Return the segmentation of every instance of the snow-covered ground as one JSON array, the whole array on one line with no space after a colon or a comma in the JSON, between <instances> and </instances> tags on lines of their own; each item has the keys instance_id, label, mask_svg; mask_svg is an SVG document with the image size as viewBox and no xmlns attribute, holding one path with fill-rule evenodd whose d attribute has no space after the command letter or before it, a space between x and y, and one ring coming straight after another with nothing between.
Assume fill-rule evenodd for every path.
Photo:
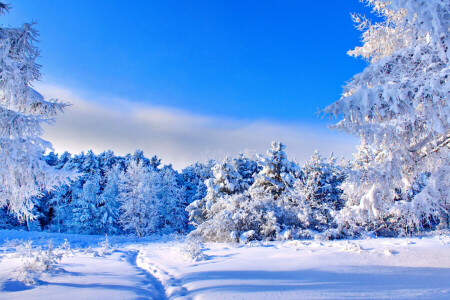
<instances>
[{"instance_id":1,"label":"snow-covered ground","mask_svg":"<svg viewBox=\"0 0 450 300\"><path fill-rule=\"evenodd\" d=\"M205 244L203 250L209 259L196 262L187 259L182 240L173 239L145 240L140 241L124 238L109 238L113 248L103 254L100 244L106 238L97 236L0 231L0 299L148 299L194 298L199 299L372 299L450 299L450 237L443 236L416 238L374 239L335 241L296 241L265 243L254 243L243 247L223 244ZM36 285L25 285L18 280L19 272L27 258L16 254L24 250L17 246L19 240L27 241L33 240L33 245L45 247L49 239L53 240L56 249L67 239L72 247L71 251L56 250L65 253L60 262L50 271L42 272Z\"/></svg>"}]
</instances>

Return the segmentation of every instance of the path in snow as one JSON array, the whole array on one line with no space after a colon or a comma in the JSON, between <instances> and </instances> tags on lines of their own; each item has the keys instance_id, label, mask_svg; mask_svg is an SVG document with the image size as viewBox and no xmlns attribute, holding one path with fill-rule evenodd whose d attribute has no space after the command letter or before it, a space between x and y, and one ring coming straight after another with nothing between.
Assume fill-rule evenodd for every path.
<instances>
[{"instance_id":1,"label":"path in snow","mask_svg":"<svg viewBox=\"0 0 450 300\"><path fill-rule=\"evenodd\" d=\"M165 270L158 267L156 263L152 262L152 258L145 255L143 251L141 250L136 260L137 266L146 271L153 276L162 284L165 295L165 297L169 299L178 298L187 298L187 290L182 286L181 282L172 275Z\"/></svg>"},{"instance_id":2,"label":"path in snow","mask_svg":"<svg viewBox=\"0 0 450 300\"><path fill-rule=\"evenodd\" d=\"M45 274L42 278L42 284L35 286L27 287L17 281L5 279L0 286L0 299L44 299L48 300L73 299L79 300L86 299L103 299L107 300L124 299L166 299L161 285L147 273L135 266L137 251L117 251L105 257L94 257L78 252L72 257L64 257L59 265L62 269L52 274ZM0 273L4 277L10 275L10 270L14 268L17 261L4 258L0 262Z\"/></svg>"},{"instance_id":3,"label":"path in snow","mask_svg":"<svg viewBox=\"0 0 450 300\"><path fill-rule=\"evenodd\" d=\"M180 245L161 245L149 244L143 248L141 266L145 269L145 264L158 270L154 275L159 278L166 288L183 289L183 295L197 299L379 299L450 299L450 248L448 242L443 242L438 238L417 239L385 239L354 241L310 242L297 242L262 244L256 247L241 246L236 248L218 244L209 244L206 253L210 256L209 260L201 262L188 262L183 260L180 254ZM164 280L165 276L171 280Z\"/></svg>"}]
</instances>

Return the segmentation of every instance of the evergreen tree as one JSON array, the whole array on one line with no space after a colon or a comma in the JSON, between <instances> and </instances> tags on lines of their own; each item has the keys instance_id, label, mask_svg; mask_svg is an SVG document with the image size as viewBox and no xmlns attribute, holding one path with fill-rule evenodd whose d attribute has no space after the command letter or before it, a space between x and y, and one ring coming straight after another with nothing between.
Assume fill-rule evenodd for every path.
<instances>
[{"instance_id":1,"label":"evergreen tree","mask_svg":"<svg viewBox=\"0 0 450 300\"><path fill-rule=\"evenodd\" d=\"M177 181L178 174L173 170L171 166L166 166L161 171L162 177L162 181L160 194L161 216L162 217L161 226L162 231L168 233L173 232L184 233L187 229L188 219L186 209L187 203L186 205L184 194L185 194L184 187L180 186Z\"/></svg>"},{"instance_id":2,"label":"evergreen tree","mask_svg":"<svg viewBox=\"0 0 450 300\"><path fill-rule=\"evenodd\" d=\"M241 175L243 183L247 188L251 186L254 182L254 177L262 168L263 167L257 165L259 164L254 160L253 160L241 153L240 153L238 157L238 158L233 159L233 164L237 172Z\"/></svg>"},{"instance_id":3,"label":"evergreen tree","mask_svg":"<svg viewBox=\"0 0 450 300\"><path fill-rule=\"evenodd\" d=\"M143 161L138 161L132 160L129 164L125 172L120 175L119 196L119 200L121 203L121 208L120 221L123 226L125 232L134 232L137 237L142 237L151 233L155 233L160 225L160 209L158 195L160 191L160 186L161 180L159 174L151 168L145 166Z\"/></svg>"},{"instance_id":4,"label":"evergreen tree","mask_svg":"<svg viewBox=\"0 0 450 300\"><path fill-rule=\"evenodd\" d=\"M363 143L376 150L374 160L364 170L368 175L356 175L360 170L354 169L343 190L353 205L344 211L341 220L350 224L359 224L361 230L378 231L389 219L390 229L400 233L410 233L421 229L437 217L441 218L441 226L447 227L449 221L450 167L450 108L448 98L450 93L448 81L449 67L449 48L450 4L448 0L411 1L399 0L366 0L384 20L373 24L363 16L353 16L358 26L363 32L363 45L348 53L354 56L360 56L370 61L370 65L361 73L354 76L345 88L342 98L325 109L326 113L342 117L341 121L335 125L336 129L360 136ZM410 198L411 192L424 175L428 177L426 184ZM363 186L353 179L364 176L368 179ZM362 188L360 192L354 193L358 188Z\"/></svg>"},{"instance_id":5,"label":"evergreen tree","mask_svg":"<svg viewBox=\"0 0 450 300\"><path fill-rule=\"evenodd\" d=\"M62 171L58 172L42 159L42 153L51 148L50 144L40 138L42 134L42 124L52 122L57 113L63 111L67 105L56 100L45 101L43 96L31 87L32 83L41 77L39 66L36 62L39 52L35 45L37 33L32 24L25 24L19 28L12 28L0 27L0 68L1 72L0 85L0 179L2 185L0 189L0 207L5 207L22 221L33 219L34 198L44 191L49 190L63 183L67 182L67 178L74 175ZM1 1L0 6L0 14L4 14L10 7Z\"/></svg>"},{"instance_id":6,"label":"evergreen tree","mask_svg":"<svg viewBox=\"0 0 450 300\"><path fill-rule=\"evenodd\" d=\"M296 217L298 219L300 228L310 230L317 232L322 232L336 227L335 221L335 217L343 207L344 202L341 196L342 192L340 186L345 178L346 174L344 169L336 165L336 159L332 156L327 160L316 151L309 161L301 168L302 174L301 178L297 180L291 192L286 194L287 201L286 205L292 205L295 207Z\"/></svg>"},{"instance_id":7,"label":"evergreen tree","mask_svg":"<svg viewBox=\"0 0 450 300\"><path fill-rule=\"evenodd\" d=\"M195 201L195 200L199 200L205 197L207 188L204 181L213 177L212 168L216 163L214 160L210 160L205 164L197 162L194 164L183 169L181 174L178 179L180 184L185 187L185 195L186 203L189 204Z\"/></svg>"},{"instance_id":8,"label":"evergreen tree","mask_svg":"<svg viewBox=\"0 0 450 300\"><path fill-rule=\"evenodd\" d=\"M284 151L285 147L282 143L273 141L271 149L270 148L267 153L267 157L261 157L260 162L259 162L262 167L261 171L257 174L251 189L252 194L256 193L269 194L276 200L287 188L291 188L293 186L295 178L299 176L300 168L294 163L289 161Z\"/></svg>"},{"instance_id":9,"label":"evergreen tree","mask_svg":"<svg viewBox=\"0 0 450 300\"><path fill-rule=\"evenodd\" d=\"M119 232L119 207L120 205L118 199L120 191L119 189L120 181L121 167L118 163L117 165L111 168L106 174L106 182L105 187L99 199L98 206L96 214L98 222L98 233L105 234L114 234Z\"/></svg>"},{"instance_id":10,"label":"evergreen tree","mask_svg":"<svg viewBox=\"0 0 450 300\"><path fill-rule=\"evenodd\" d=\"M194 201L187 209L189 213L189 218L193 225L198 225L212 217L217 213L212 209L214 204L222 197L242 192L246 187L243 182L242 177L236 170L230 159L226 158L223 162L215 164L212 168L213 177L204 181L207 188L205 198ZM218 206L214 206L215 208L220 209Z\"/></svg>"},{"instance_id":11,"label":"evergreen tree","mask_svg":"<svg viewBox=\"0 0 450 300\"><path fill-rule=\"evenodd\" d=\"M288 160L283 150L284 146L280 143L273 142L267 158L261 158L260 162L262 167L259 173L255 175L256 179L250 187L237 170L231 160L227 159L212 168L214 177L206 181L207 191L205 198L193 202L188 208L190 222L197 228L189 234L198 236L206 240L226 242L246 242L252 239L267 240L284 239L283 232L290 228L291 224L282 224L286 219L286 210L296 208L283 206L284 194L290 192L295 180L299 175L300 171L298 166ZM296 215L293 210L291 214Z\"/></svg>"},{"instance_id":12,"label":"evergreen tree","mask_svg":"<svg viewBox=\"0 0 450 300\"><path fill-rule=\"evenodd\" d=\"M94 234L98 233L99 222L96 217L98 212L97 207L100 201L100 185L99 183L100 179L98 175L94 174L84 183L82 188L81 197L78 197L70 203L71 208L73 214L71 220L71 230L77 233Z\"/></svg>"}]
</instances>

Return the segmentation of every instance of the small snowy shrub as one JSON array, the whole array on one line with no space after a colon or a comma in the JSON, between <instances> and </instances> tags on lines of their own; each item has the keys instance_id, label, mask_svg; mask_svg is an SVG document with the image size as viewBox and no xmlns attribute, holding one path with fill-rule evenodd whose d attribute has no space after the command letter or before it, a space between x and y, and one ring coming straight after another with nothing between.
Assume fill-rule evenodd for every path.
<instances>
[{"instance_id":1,"label":"small snowy shrub","mask_svg":"<svg viewBox=\"0 0 450 300\"><path fill-rule=\"evenodd\" d=\"M26 241L22 241L15 246L16 251L15 254L16 257L25 257L30 258L28 257L33 257L32 241L30 240Z\"/></svg>"},{"instance_id":2,"label":"small snowy shrub","mask_svg":"<svg viewBox=\"0 0 450 300\"><path fill-rule=\"evenodd\" d=\"M100 249L98 252L98 253L100 256L104 256L108 254L111 254L113 250L110 243L109 242L108 237L109 236L105 235L105 240L100 243L101 248Z\"/></svg>"},{"instance_id":3,"label":"small snowy shrub","mask_svg":"<svg viewBox=\"0 0 450 300\"><path fill-rule=\"evenodd\" d=\"M24 242L22 239L15 239L9 240L7 237L4 241L3 246L6 247L16 247Z\"/></svg>"},{"instance_id":4,"label":"small snowy shrub","mask_svg":"<svg viewBox=\"0 0 450 300\"><path fill-rule=\"evenodd\" d=\"M207 260L208 256L203 253L202 248L202 244L199 238L191 237L187 238L182 248L182 250L184 254L184 258L187 260L196 261L200 261Z\"/></svg>"},{"instance_id":5,"label":"small snowy shrub","mask_svg":"<svg viewBox=\"0 0 450 300\"><path fill-rule=\"evenodd\" d=\"M42 270L47 271L53 269L55 264L57 264L62 258L63 254L61 253L57 253L54 249L52 240L50 240L47 245L47 249L46 250L42 250L38 249L37 254L36 256L35 254L35 261L41 266Z\"/></svg>"},{"instance_id":6,"label":"small snowy shrub","mask_svg":"<svg viewBox=\"0 0 450 300\"><path fill-rule=\"evenodd\" d=\"M70 243L66 240L68 239L64 239L64 243L59 247L59 250L65 253L65 255L74 254L74 252L71 247Z\"/></svg>"},{"instance_id":7,"label":"small snowy shrub","mask_svg":"<svg viewBox=\"0 0 450 300\"><path fill-rule=\"evenodd\" d=\"M85 249L84 254L90 254L95 257L95 256L99 256L98 255L97 251L94 251L91 247L90 245L89 247Z\"/></svg>"},{"instance_id":8,"label":"small snowy shrub","mask_svg":"<svg viewBox=\"0 0 450 300\"><path fill-rule=\"evenodd\" d=\"M255 235L256 232L253 230L248 230L250 231L243 232L240 236L240 242L245 243L246 243L254 239Z\"/></svg>"},{"instance_id":9,"label":"small snowy shrub","mask_svg":"<svg viewBox=\"0 0 450 300\"><path fill-rule=\"evenodd\" d=\"M26 255L31 254L25 257L24 265L21 267L17 273L17 279L27 285L31 285L39 283L39 278L43 272L47 272L54 269L56 264L62 259L63 254L55 252L52 241L50 240L47 245L47 249L43 250L40 248L32 249L31 242L25 243L24 249L26 249Z\"/></svg>"},{"instance_id":10,"label":"small snowy shrub","mask_svg":"<svg viewBox=\"0 0 450 300\"><path fill-rule=\"evenodd\" d=\"M38 284L41 271L40 270L38 264L34 263L34 261L30 262L26 262L18 271L16 277L17 280L27 285L33 285Z\"/></svg>"}]
</instances>

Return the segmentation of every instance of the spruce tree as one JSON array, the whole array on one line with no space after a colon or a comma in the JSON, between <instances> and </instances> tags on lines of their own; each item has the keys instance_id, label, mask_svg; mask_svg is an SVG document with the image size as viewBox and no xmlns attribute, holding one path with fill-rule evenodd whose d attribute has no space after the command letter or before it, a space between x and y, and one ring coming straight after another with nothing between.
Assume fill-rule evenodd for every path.
<instances>
[{"instance_id":1,"label":"spruce tree","mask_svg":"<svg viewBox=\"0 0 450 300\"><path fill-rule=\"evenodd\" d=\"M353 205L344 211L348 214L341 216L350 224L359 224L362 230L378 231L390 219L391 229L399 233L411 233L422 229L439 217L442 228L449 226L450 163L450 103L448 98L450 93L449 77L450 43L450 0L390 0L366 0L383 20L373 23L363 16L353 16L358 28L363 31L363 44L348 53L353 56L361 57L370 62L369 66L350 80L345 87L342 98L324 109L326 113L342 117L334 128L359 136L362 142L377 151L376 156L366 170L368 180L360 193L353 193L358 184L352 186L349 181L345 186L345 195L358 197L348 199ZM411 193L420 181L421 190ZM421 179L427 177L426 183Z\"/></svg>"},{"instance_id":2,"label":"spruce tree","mask_svg":"<svg viewBox=\"0 0 450 300\"><path fill-rule=\"evenodd\" d=\"M42 153L51 148L51 144L41 139L43 123L52 123L56 114L65 110L67 104L54 100L45 100L41 94L32 88L32 83L41 78L40 66L35 62L39 55L39 51L35 44L38 33L32 24L24 23L21 28L0 27L0 129L0 181L3 185L0 189L0 207L5 207L22 221L33 219L34 198L46 190L50 190L63 183L67 182L67 178L74 175L67 172L57 170L47 164L42 158ZM9 5L0 2L0 14L4 14L9 9Z\"/></svg>"}]
</instances>

